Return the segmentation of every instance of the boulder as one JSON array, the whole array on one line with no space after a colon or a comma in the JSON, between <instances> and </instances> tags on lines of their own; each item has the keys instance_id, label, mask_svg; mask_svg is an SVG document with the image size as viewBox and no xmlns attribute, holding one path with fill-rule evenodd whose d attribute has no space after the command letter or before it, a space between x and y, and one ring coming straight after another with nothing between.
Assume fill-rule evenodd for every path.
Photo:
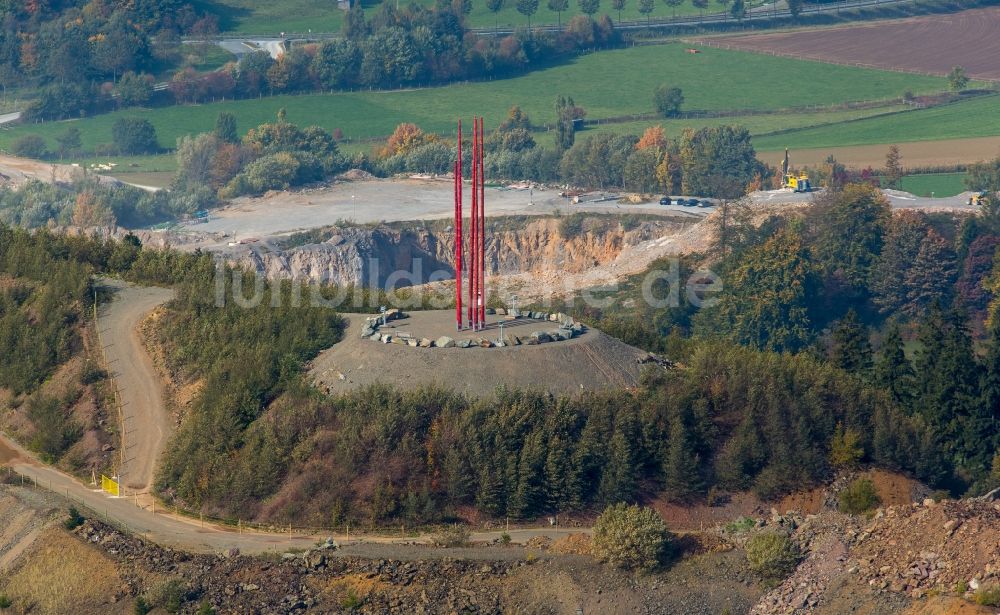
<instances>
[{"instance_id":1,"label":"boulder","mask_svg":"<svg viewBox=\"0 0 1000 615\"><path fill-rule=\"evenodd\" d=\"M365 326L362 330L361 333L361 337L365 338L369 337L376 332L374 328L369 326Z\"/></svg>"},{"instance_id":2,"label":"boulder","mask_svg":"<svg viewBox=\"0 0 1000 615\"><path fill-rule=\"evenodd\" d=\"M549 337L554 341L562 341L570 339L572 335L564 330L559 329L548 332Z\"/></svg>"},{"instance_id":3,"label":"boulder","mask_svg":"<svg viewBox=\"0 0 1000 615\"><path fill-rule=\"evenodd\" d=\"M420 341L414 338L410 339L406 340L407 345L411 347L418 347Z\"/></svg>"},{"instance_id":4,"label":"boulder","mask_svg":"<svg viewBox=\"0 0 1000 615\"><path fill-rule=\"evenodd\" d=\"M401 345L406 345L407 341L403 338L399 337L393 337L390 342L391 343Z\"/></svg>"},{"instance_id":5,"label":"boulder","mask_svg":"<svg viewBox=\"0 0 1000 615\"><path fill-rule=\"evenodd\" d=\"M507 310L504 308L497 308L494 312L498 315L507 315Z\"/></svg>"},{"instance_id":6,"label":"boulder","mask_svg":"<svg viewBox=\"0 0 1000 615\"><path fill-rule=\"evenodd\" d=\"M548 314L548 320L551 322L559 322L559 316L561 316L557 313L552 313Z\"/></svg>"},{"instance_id":7,"label":"boulder","mask_svg":"<svg viewBox=\"0 0 1000 615\"><path fill-rule=\"evenodd\" d=\"M381 341L382 334L375 332L370 336L369 335L369 339L373 341Z\"/></svg>"},{"instance_id":8,"label":"boulder","mask_svg":"<svg viewBox=\"0 0 1000 615\"><path fill-rule=\"evenodd\" d=\"M523 342L527 345L537 345L541 343L539 339L535 337L529 337Z\"/></svg>"},{"instance_id":9,"label":"boulder","mask_svg":"<svg viewBox=\"0 0 1000 615\"><path fill-rule=\"evenodd\" d=\"M485 348L489 348L493 347L493 342L487 339L481 339L477 340L479 346Z\"/></svg>"},{"instance_id":10,"label":"boulder","mask_svg":"<svg viewBox=\"0 0 1000 615\"><path fill-rule=\"evenodd\" d=\"M423 338L419 341L418 346L422 348L429 348L431 347L433 342L429 339L427 338Z\"/></svg>"},{"instance_id":11,"label":"boulder","mask_svg":"<svg viewBox=\"0 0 1000 615\"><path fill-rule=\"evenodd\" d=\"M388 334L382 334L380 337L380 341L385 344L391 343L391 342L394 337Z\"/></svg>"},{"instance_id":12,"label":"boulder","mask_svg":"<svg viewBox=\"0 0 1000 615\"><path fill-rule=\"evenodd\" d=\"M541 331L536 331L531 334L532 339L533 339L538 343L543 343L552 341L551 336L547 332Z\"/></svg>"},{"instance_id":13,"label":"boulder","mask_svg":"<svg viewBox=\"0 0 1000 615\"><path fill-rule=\"evenodd\" d=\"M514 346L521 345L522 341L519 336L515 335L511 335L507 337L508 344Z\"/></svg>"},{"instance_id":14,"label":"boulder","mask_svg":"<svg viewBox=\"0 0 1000 615\"><path fill-rule=\"evenodd\" d=\"M393 308L385 311L385 318L387 322L403 318L405 316L401 310L397 308Z\"/></svg>"},{"instance_id":15,"label":"boulder","mask_svg":"<svg viewBox=\"0 0 1000 615\"><path fill-rule=\"evenodd\" d=\"M470 348L473 344L472 340L466 339L462 339L464 340L460 340L455 344L459 348Z\"/></svg>"},{"instance_id":16,"label":"boulder","mask_svg":"<svg viewBox=\"0 0 1000 615\"><path fill-rule=\"evenodd\" d=\"M435 347L442 348L450 348L456 346L455 340L447 336L443 336L434 341Z\"/></svg>"}]
</instances>

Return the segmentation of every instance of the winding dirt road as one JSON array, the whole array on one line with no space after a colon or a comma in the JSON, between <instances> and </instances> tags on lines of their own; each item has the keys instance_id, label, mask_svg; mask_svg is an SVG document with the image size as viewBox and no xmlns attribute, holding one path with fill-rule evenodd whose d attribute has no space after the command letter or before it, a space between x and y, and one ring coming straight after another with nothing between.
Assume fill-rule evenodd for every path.
<instances>
[{"instance_id":1,"label":"winding dirt road","mask_svg":"<svg viewBox=\"0 0 1000 615\"><path fill-rule=\"evenodd\" d=\"M138 287L106 279L103 285L115 289L115 299L99 311L98 321L112 371L119 384L127 417L125 482L129 488L124 497L109 496L96 485L84 483L40 461L34 454L0 433L0 466L8 466L24 478L24 482L49 490L85 507L84 515L95 514L159 544L198 553L214 553L236 548L245 553L277 552L307 548L331 535L287 532L273 533L244 530L202 521L157 509L148 491L141 493L132 489L148 489L155 472L156 463L170 432L171 420L164 403L161 384L137 331L137 324L155 308L173 297L173 291L168 289ZM497 558L499 551L480 548L436 550L421 546L403 546L406 542L425 546L432 541L430 536L406 537L334 535L344 548L337 554L403 559L454 556L477 559ZM537 536L556 538L588 529L543 527L509 530L512 542L522 544ZM502 531L472 533L472 542L488 542L500 538Z\"/></svg>"},{"instance_id":2,"label":"winding dirt road","mask_svg":"<svg viewBox=\"0 0 1000 615\"><path fill-rule=\"evenodd\" d=\"M121 473L123 482L129 490L148 491L153 480L156 464L172 428L171 418L166 410L161 383L139 337L138 324L153 310L174 297L174 290L151 287L138 287L113 280L103 280L102 285L115 293L114 299L98 312L98 322L108 367L114 378L120 395L125 423L125 464Z\"/></svg>"}]
</instances>

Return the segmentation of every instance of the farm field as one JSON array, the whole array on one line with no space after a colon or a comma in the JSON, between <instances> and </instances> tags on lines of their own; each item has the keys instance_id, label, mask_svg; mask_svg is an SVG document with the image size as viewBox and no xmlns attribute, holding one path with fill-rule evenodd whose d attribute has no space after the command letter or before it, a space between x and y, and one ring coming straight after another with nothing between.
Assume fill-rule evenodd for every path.
<instances>
[{"instance_id":1,"label":"farm field","mask_svg":"<svg viewBox=\"0 0 1000 615\"><path fill-rule=\"evenodd\" d=\"M641 135L648 127L660 125L669 137L675 137L685 129L737 124L745 127L755 136L791 128L816 126L830 124L895 112L906 108L901 105L887 105L883 107L858 110L844 110L809 113L783 113L711 118L642 120L630 122L589 125L576 133L578 139L602 133L627 134ZM537 143L547 146L554 145L554 136L550 133L536 133L535 138Z\"/></svg>"},{"instance_id":2,"label":"farm field","mask_svg":"<svg viewBox=\"0 0 1000 615\"><path fill-rule=\"evenodd\" d=\"M1000 136L909 142L898 142L904 167L913 168L967 164L995 158L1000 152ZM790 139L787 143L792 152L794 165L813 166L822 164L830 156L851 167L858 168L868 167L879 168L884 166L886 153L891 142L856 146L799 148ZM758 158L772 166L780 164L783 157L783 148L763 149L757 146ZM755 144L765 139L754 139Z\"/></svg>"},{"instance_id":3,"label":"farm field","mask_svg":"<svg viewBox=\"0 0 1000 615\"><path fill-rule=\"evenodd\" d=\"M1000 25L1000 6L966 11L949 15L937 15L882 22L769 34L725 36L712 39L714 43L726 45L732 48L838 63L863 64L886 69L915 71L944 75L956 65L963 66L971 77L984 80L1000 80L1000 64L995 60L1000 54L1000 40L995 35Z\"/></svg>"},{"instance_id":4,"label":"farm field","mask_svg":"<svg viewBox=\"0 0 1000 615\"><path fill-rule=\"evenodd\" d=\"M343 11L337 9L335 0L283 0L279 2L265 2L261 0L214 0L202 3L204 7L222 16L220 27L224 32L235 33L268 34L318 32L338 32L343 22ZM527 26L527 18L516 11L516 2L508 0L497 14L490 12L484 1L478 0L472 4L469 22L473 27L514 27ZM546 2L540 2L537 13L532 17L531 25L543 25L565 23L574 16L581 13L577 2L570 2L567 10L560 15L549 9ZM646 18L638 12L638 2L627 3L621 14L621 21L641 20ZM663 19L673 15L675 10L658 1L649 17ZM700 12L688 1L676 8L676 15L681 16L696 15ZM379 9L382 0L363 0L363 7L369 16ZM607 3L599 10L598 15L608 14L618 23L618 13ZM718 13L722 7L713 3L705 13ZM428 0L421 0L424 5L433 4Z\"/></svg>"},{"instance_id":5,"label":"farm field","mask_svg":"<svg viewBox=\"0 0 1000 615\"><path fill-rule=\"evenodd\" d=\"M785 147L784 143L792 143L801 148L816 148L974 138L1000 135L1000 96L988 96L932 108L915 110L886 116L864 119L831 126L793 130L780 135L765 136L754 142L759 150L777 150Z\"/></svg>"},{"instance_id":6,"label":"farm field","mask_svg":"<svg viewBox=\"0 0 1000 615\"><path fill-rule=\"evenodd\" d=\"M769 110L785 108L835 105L858 100L881 100L899 97L907 88L917 94L945 90L945 79L821 64L814 62L711 49L699 54L686 54L684 45L670 44L608 51L583 56L564 64L511 79L411 90L267 97L260 99L147 109L132 109L74 121L27 125L0 131L0 148L7 149L20 134L39 133L54 147L54 138L72 123L82 131L84 151L92 151L97 144L111 142L111 128L117 117L147 117L156 127L161 147L174 148L178 136L210 130L219 112L235 113L241 131L273 119L280 108L286 108L289 120L302 125L316 124L331 130L340 128L347 139L360 139L387 136L400 122L412 122L431 132L451 133L456 118L477 111L487 117L487 126L498 124L512 105L520 105L537 125L554 121L554 100L557 94L568 94L587 110L588 118L604 118L653 112L652 92L662 81L683 88L686 110ZM808 88L788 88L786 83L808 81L821 70L825 77Z\"/></svg>"}]
</instances>

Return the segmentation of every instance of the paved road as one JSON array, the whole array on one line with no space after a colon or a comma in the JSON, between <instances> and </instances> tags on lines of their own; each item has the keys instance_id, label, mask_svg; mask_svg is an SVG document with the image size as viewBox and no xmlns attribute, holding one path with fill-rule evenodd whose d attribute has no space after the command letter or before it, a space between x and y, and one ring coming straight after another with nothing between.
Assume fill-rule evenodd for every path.
<instances>
[{"instance_id":1,"label":"paved road","mask_svg":"<svg viewBox=\"0 0 1000 615\"><path fill-rule=\"evenodd\" d=\"M148 491L153 479L157 460L163 449L172 427L172 421L165 407L161 383L139 337L137 326L153 309L173 298L174 292L170 289L137 287L114 280L104 280L103 285L115 293L114 300L99 311L98 320L108 365L120 394L125 420L125 465L122 471L122 482L131 490Z\"/></svg>"}]
</instances>

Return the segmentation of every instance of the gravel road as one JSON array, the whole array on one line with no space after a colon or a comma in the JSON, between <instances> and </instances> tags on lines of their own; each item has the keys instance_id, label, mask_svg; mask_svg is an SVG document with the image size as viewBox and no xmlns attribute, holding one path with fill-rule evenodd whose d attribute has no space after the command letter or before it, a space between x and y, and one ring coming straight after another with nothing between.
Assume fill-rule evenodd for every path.
<instances>
[{"instance_id":1,"label":"gravel road","mask_svg":"<svg viewBox=\"0 0 1000 615\"><path fill-rule=\"evenodd\" d=\"M99 310L98 320L108 366L113 375L120 395L125 421L126 461L122 473L123 483L131 490L148 491L153 479L156 462L163 449L172 427L172 421L165 407L161 383L143 346L137 330L138 324L155 308L173 298L175 292L169 289L133 286L114 280L102 280L103 286L114 291L114 300Z\"/></svg>"}]
</instances>

